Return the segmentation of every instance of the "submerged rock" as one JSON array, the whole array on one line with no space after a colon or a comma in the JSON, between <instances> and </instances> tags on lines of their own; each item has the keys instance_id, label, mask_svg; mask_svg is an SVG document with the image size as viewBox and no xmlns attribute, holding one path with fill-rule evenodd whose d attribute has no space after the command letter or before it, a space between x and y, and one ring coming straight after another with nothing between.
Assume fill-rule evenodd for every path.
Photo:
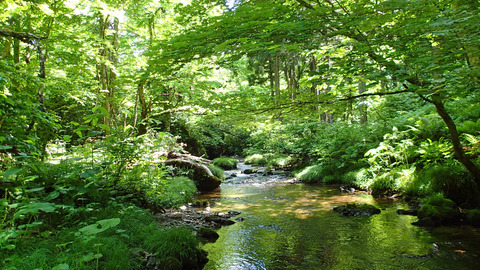
<instances>
[{"instance_id":1,"label":"submerged rock","mask_svg":"<svg viewBox=\"0 0 480 270\"><path fill-rule=\"evenodd\" d=\"M210 228L206 227L202 227L197 230L198 236L199 236L203 238L208 240L212 240L214 241L218 239L219 238L219 234L214 230Z\"/></svg>"},{"instance_id":2,"label":"submerged rock","mask_svg":"<svg viewBox=\"0 0 480 270\"><path fill-rule=\"evenodd\" d=\"M246 174L253 174L259 172L259 170L255 168L250 168L252 169L246 169L241 173Z\"/></svg>"},{"instance_id":3,"label":"submerged rock","mask_svg":"<svg viewBox=\"0 0 480 270\"><path fill-rule=\"evenodd\" d=\"M402 215L408 215L417 216L418 210L419 209L413 209L407 210L403 209L399 209L395 212L397 212L397 214Z\"/></svg>"},{"instance_id":4,"label":"submerged rock","mask_svg":"<svg viewBox=\"0 0 480 270\"><path fill-rule=\"evenodd\" d=\"M236 222L225 217L219 216L215 216L216 215L212 216L206 216L204 221L211 222L221 225L231 225L235 223Z\"/></svg>"},{"instance_id":5,"label":"submerged rock","mask_svg":"<svg viewBox=\"0 0 480 270\"><path fill-rule=\"evenodd\" d=\"M370 216L376 214L378 214L382 211L376 207L372 205L366 204L348 203L345 205L337 206L333 208L333 211L337 212L345 216L358 216L363 215Z\"/></svg>"}]
</instances>

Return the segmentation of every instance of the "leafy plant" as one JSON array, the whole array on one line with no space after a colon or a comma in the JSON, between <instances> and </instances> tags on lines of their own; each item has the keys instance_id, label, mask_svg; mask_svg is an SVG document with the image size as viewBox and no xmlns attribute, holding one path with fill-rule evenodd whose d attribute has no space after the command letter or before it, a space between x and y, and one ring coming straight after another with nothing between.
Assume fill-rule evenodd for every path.
<instances>
[{"instance_id":1,"label":"leafy plant","mask_svg":"<svg viewBox=\"0 0 480 270\"><path fill-rule=\"evenodd\" d=\"M238 160L234 158L224 157L218 157L220 158L215 158L213 161L213 165L219 167L223 169L229 170L237 168Z\"/></svg>"}]
</instances>

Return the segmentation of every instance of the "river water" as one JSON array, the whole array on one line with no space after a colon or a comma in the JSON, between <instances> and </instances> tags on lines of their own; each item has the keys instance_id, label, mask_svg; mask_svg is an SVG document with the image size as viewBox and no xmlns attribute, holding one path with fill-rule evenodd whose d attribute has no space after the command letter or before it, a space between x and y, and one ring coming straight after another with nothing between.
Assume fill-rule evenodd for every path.
<instances>
[{"instance_id":1,"label":"river water","mask_svg":"<svg viewBox=\"0 0 480 270\"><path fill-rule=\"evenodd\" d=\"M227 175L234 173L238 176L226 180L218 191L200 195L198 199L209 199L211 203L211 211L223 211L236 210L244 220L233 225L223 227L218 231L220 238L214 243L206 243L203 248L209 253L209 263L203 268L209 270L278 269L480 269L480 230L469 226L443 227L431 229L411 225L417 217L396 214L396 209L408 209L408 205L401 200L377 199L358 191L353 194L341 192L338 186L315 186L289 182L288 178L283 175L263 176L259 174L244 175L240 172L250 166L241 164L237 171L226 171ZM381 214L372 216L346 217L332 211L332 207L349 202L360 202L372 204L382 209Z\"/></svg>"}]
</instances>

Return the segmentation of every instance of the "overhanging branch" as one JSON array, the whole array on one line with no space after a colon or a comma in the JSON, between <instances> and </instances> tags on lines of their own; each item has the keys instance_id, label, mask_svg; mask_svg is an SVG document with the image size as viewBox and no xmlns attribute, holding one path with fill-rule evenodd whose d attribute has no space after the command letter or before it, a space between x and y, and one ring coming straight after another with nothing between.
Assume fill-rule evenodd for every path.
<instances>
[{"instance_id":1,"label":"overhanging branch","mask_svg":"<svg viewBox=\"0 0 480 270\"><path fill-rule=\"evenodd\" d=\"M287 110L294 111L299 109L303 106L311 105L332 104L339 102L343 102L365 97L376 96L384 96L400 94L405 93L413 93L413 91L409 89L402 90L390 92L386 92L366 93L358 95L327 101L297 101L285 103L278 104L272 107L261 108L250 110L237 110L243 112L260 113L258 114L264 113L270 111Z\"/></svg>"},{"instance_id":2,"label":"overhanging branch","mask_svg":"<svg viewBox=\"0 0 480 270\"><path fill-rule=\"evenodd\" d=\"M9 37L11 37L19 40L27 44L32 45L37 49L37 51L39 59L39 72L38 77L42 78L43 80L46 76L45 71L45 56L42 49L40 42L40 40L47 39L47 37L41 37L31 33L23 32L17 32L5 29L0 29L0 36Z\"/></svg>"}]
</instances>

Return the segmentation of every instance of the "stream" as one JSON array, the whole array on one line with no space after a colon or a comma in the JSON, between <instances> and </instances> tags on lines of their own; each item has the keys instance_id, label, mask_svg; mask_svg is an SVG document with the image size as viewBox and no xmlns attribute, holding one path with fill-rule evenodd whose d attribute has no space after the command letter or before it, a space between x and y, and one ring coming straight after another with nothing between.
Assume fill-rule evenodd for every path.
<instances>
[{"instance_id":1,"label":"stream","mask_svg":"<svg viewBox=\"0 0 480 270\"><path fill-rule=\"evenodd\" d=\"M207 270L274 269L477 269L480 259L480 229L466 226L427 228L411 225L418 217L397 214L396 209L408 209L408 204L399 199L375 198L359 190L352 194L341 192L339 186L317 185L306 185L292 182L283 174L264 176L259 173L246 175L240 172L253 167L239 163L239 169L232 171L225 171L227 175L234 175L223 182L219 190L199 195L197 199L208 199L211 203L211 211L219 212L233 210L241 212L242 221L230 226L222 227L218 232L220 237L215 243L207 243L203 247L208 253L209 263L203 268ZM380 214L372 216L345 217L332 211L332 207L349 202L359 202L372 204L382 209Z\"/></svg>"}]
</instances>

